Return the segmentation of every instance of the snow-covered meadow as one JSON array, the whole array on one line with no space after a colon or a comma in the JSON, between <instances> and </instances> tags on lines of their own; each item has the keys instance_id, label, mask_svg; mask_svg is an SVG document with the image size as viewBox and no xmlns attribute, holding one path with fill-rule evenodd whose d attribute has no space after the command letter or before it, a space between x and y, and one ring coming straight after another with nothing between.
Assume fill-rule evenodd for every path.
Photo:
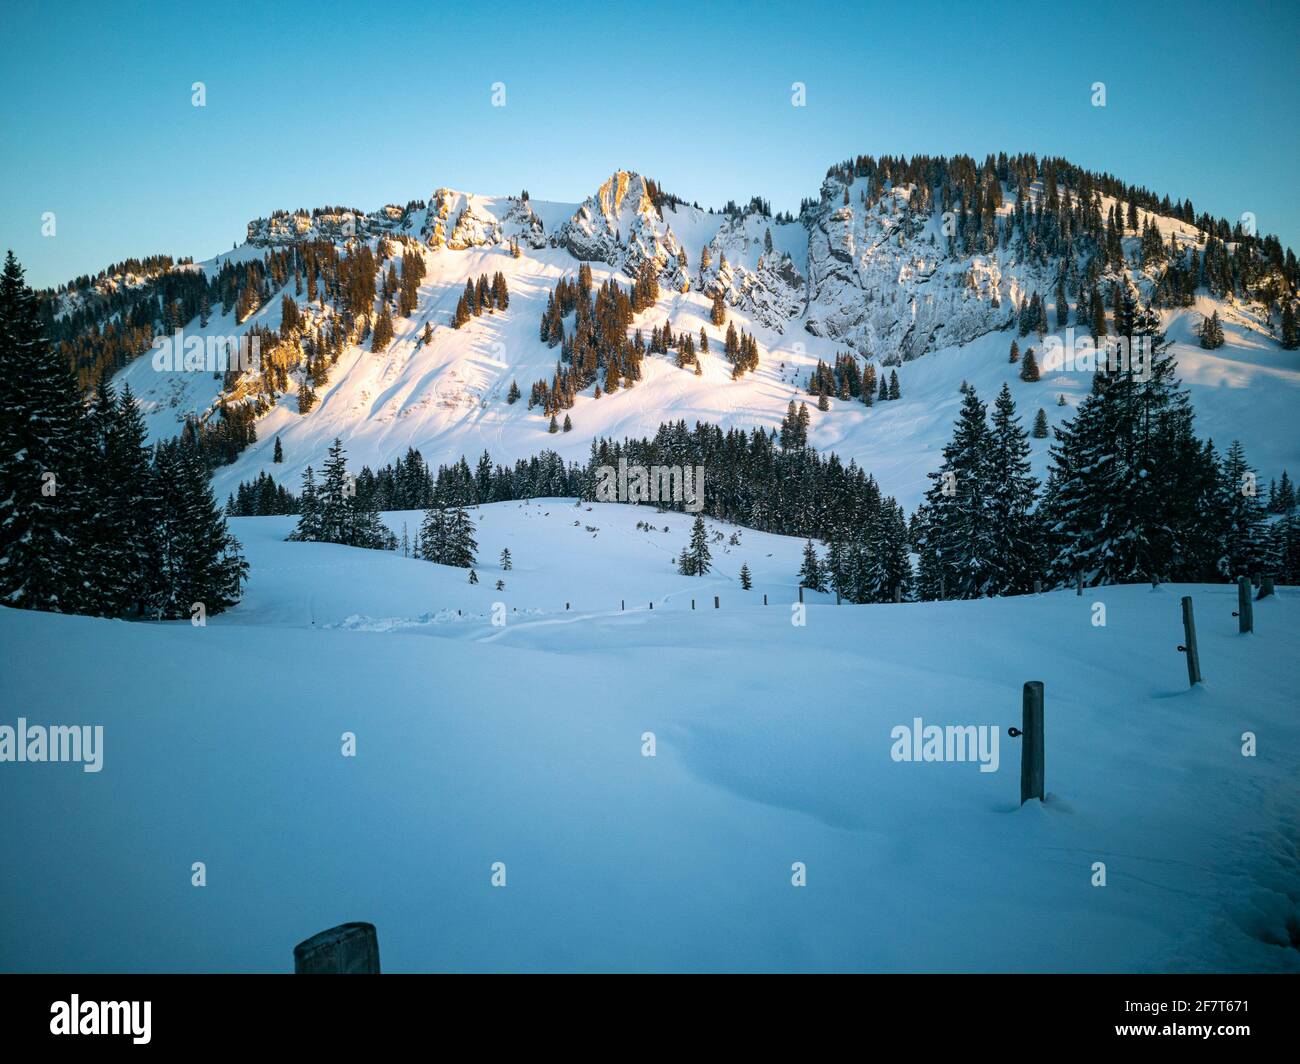
<instances>
[{"instance_id":1,"label":"snow-covered meadow","mask_svg":"<svg viewBox=\"0 0 1300 1064\"><path fill-rule=\"evenodd\" d=\"M1291 587L1255 604L1256 633L1237 635L1233 587L1131 586L974 602L849 607L810 595L803 618L791 605L802 542L711 522L714 571L702 579L677 576L671 561L688 538L689 516L552 499L477 508L479 576L396 555L284 539L292 518L234 519L253 569L244 602L206 624L146 624L0 610L0 724L103 724L102 772L62 763L0 765L0 969L67 971L289 971L295 942L347 919L375 922L385 971L596 970L1300 971L1300 658L1300 599ZM922 724L989 726L998 736L997 772L971 762L896 762L893 730ZM1005 731L1020 722L1021 683L1045 682L1047 803L1019 806L1019 746ZM1194 596L1205 685L1189 691L1181 654L1180 595ZM415 533L420 514L386 514L390 527ZM207 886L191 886L194 862L204 862ZM753 590L739 589L740 564L753 571ZM1256 756L1242 756L1244 732L1254 733ZM514 556L510 572L496 565L503 546ZM494 863L504 863L505 886L492 885Z\"/></svg>"}]
</instances>

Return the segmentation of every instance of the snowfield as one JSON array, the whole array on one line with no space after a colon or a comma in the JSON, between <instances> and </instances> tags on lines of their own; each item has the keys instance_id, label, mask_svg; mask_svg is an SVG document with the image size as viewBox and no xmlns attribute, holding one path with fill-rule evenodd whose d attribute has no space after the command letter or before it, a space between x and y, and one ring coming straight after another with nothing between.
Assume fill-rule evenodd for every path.
<instances>
[{"instance_id":1,"label":"snowfield","mask_svg":"<svg viewBox=\"0 0 1300 1064\"><path fill-rule=\"evenodd\" d=\"M691 518L639 508L548 499L477 508L479 577L399 555L283 541L293 518L234 519L253 570L244 603L206 624L146 624L0 610L0 724L103 724L103 771L66 764L0 764L0 969L55 971L290 971L294 943L348 919L376 923L384 971L752 970L757 971L1300 971L1300 658L1300 595L1291 587L1255 604L1256 634L1237 635L1235 587L1130 586L963 603L850 606L809 595L804 625L791 605L802 542L710 522L715 570L703 579L677 576L671 560L686 542ZM923 724L989 726L998 737L996 772L974 763L894 761L891 731ZM1019 747L1005 729L1020 725L1021 682L1045 682L1047 802L1019 806ZM1194 596L1205 685L1189 691L1181 654L1180 595ZM385 515L390 527L415 534L419 513ZM193 862L205 862L207 886L191 886ZM754 590L739 590L740 564L753 570ZM356 757L342 757L343 733L355 734ZM1244 732L1254 733L1257 756L1242 756ZM493 863L505 863L505 886L492 886ZM514 555L509 573L496 564L503 546Z\"/></svg>"}]
</instances>

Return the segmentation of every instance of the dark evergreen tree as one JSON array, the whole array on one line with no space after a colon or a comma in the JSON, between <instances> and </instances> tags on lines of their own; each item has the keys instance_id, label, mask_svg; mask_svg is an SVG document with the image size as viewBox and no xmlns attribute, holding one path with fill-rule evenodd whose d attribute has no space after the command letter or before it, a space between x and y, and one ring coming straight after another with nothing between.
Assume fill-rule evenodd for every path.
<instances>
[{"instance_id":1,"label":"dark evergreen tree","mask_svg":"<svg viewBox=\"0 0 1300 1064\"><path fill-rule=\"evenodd\" d=\"M826 591L826 575L821 561L810 538L806 543L801 567L798 576L800 586L815 591Z\"/></svg>"},{"instance_id":2,"label":"dark evergreen tree","mask_svg":"<svg viewBox=\"0 0 1300 1064\"><path fill-rule=\"evenodd\" d=\"M89 534L94 505L86 490L89 425L68 364L52 350L46 339L37 298L25 282L21 266L10 251L0 278L0 603L13 607L77 613L84 608L85 580L79 572L79 556Z\"/></svg>"}]
</instances>

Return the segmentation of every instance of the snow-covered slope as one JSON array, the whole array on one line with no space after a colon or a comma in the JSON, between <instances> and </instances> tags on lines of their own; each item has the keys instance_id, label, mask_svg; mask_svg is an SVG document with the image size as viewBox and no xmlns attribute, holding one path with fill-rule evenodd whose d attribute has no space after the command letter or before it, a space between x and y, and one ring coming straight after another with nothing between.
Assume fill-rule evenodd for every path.
<instances>
[{"instance_id":1,"label":"snow-covered slope","mask_svg":"<svg viewBox=\"0 0 1300 1064\"><path fill-rule=\"evenodd\" d=\"M908 185L872 193L867 182L829 176L818 203L800 221L783 223L758 213L715 214L671 201L656 207L642 176L619 170L581 205L481 196L440 188L424 201L365 214L337 209L278 215L249 224L250 243L201 266L208 271L307 239L410 237L428 262L415 312L395 321L395 340L380 354L349 344L308 415L298 414L297 377L256 425L259 441L214 478L219 498L264 470L296 491L303 467L319 463L334 436L344 439L353 467L383 465L415 446L432 465L488 451L496 461L510 461L548 447L581 460L595 436L651 435L664 420L707 420L728 427L776 426L792 398L810 403L812 444L857 460L908 508L917 502L951 429L963 380L989 399L1008 381L1027 424L1040 406L1056 424L1090 388L1089 372L1047 372L1039 383L1022 383L1006 352L1016 332L1002 330L1013 305L1031 293L1054 299L1055 268L1007 247L960 258L944 253L943 214ZM554 283L587 262L597 284L611 277L626 287L647 258L659 269L660 299L635 322L647 337L654 326L670 322L675 333L707 331L712 341L699 377L662 356L649 356L637 386L597 398L586 388L571 411L572 433L551 436L541 412L504 401L513 380L526 395L533 381L551 379L559 351L538 341L538 326ZM1197 410L1200 430L1222 444L1239 437L1265 481L1300 466L1300 434L1283 430L1300 397L1300 352L1282 351L1258 307L1199 296L1197 307L1160 312ZM144 404L153 436L171 436L187 414L211 414L221 384L209 374L157 373L145 356L120 372ZM830 412L819 412L805 385L817 362L847 350L898 372L903 398L871 407L832 398ZM719 287L726 295L729 322L755 335L760 352L759 370L733 382L709 308ZM468 279L500 271L510 287L510 308L452 329L451 315ZM206 332L236 336L254 326L279 327L278 293L244 324L215 314ZM1223 317L1227 344L1215 352L1199 349L1195 328L1213 308ZM1167 241L1194 242L1191 225L1142 212ZM1152 279L1135 268L1132 280L1148 296ZM1048 440L1035 440L1035 465L1043 468ZM286 461L269 462L278 435ZM1032 333L1019 346L1040 346Z\"/></svg>"},{"instance_id":2,"label":"snow-covered slope","mask_svg":"<svg viewBox=\"0 0 1300 1064\"><path fill-rule=\"evenodd\" d=\"M294 942L348 919L377 924L385 970L615 970L1300 971L1295 850L1300 838L1300 723L1294 711L1300 602L1292 588L1256 604L1256 634L1237 636L1232 587L1121 587L974 602L842 607L809 599L805 625L792 624L791 587L801 543L710 522L716 571L698 580L671 572L691 522L683 515L549 499L476 509L481 583L469 586L465 573L388 553L283 540L290 518L234 519L253 568L245 601L204 626L139 624L0 609L0 673L5 679L5 722L103 724L103 770L87 774L75 765L5 765L0 829L0 969L68 971L288 971ZM893 730L923 724L989 726L999 735L997 771L969 763L895 761ZM1045 681L1047 803L1018 805L1019 750L1005 728L1020 724L1020 683ZM1180 594L1195 596L1205 686L1189 692L1178 644ZM755 573L755 589L742 593L735 578L742 561ZM207 886L191 886L193 862L205 862ZM1241 756L1245 731L1257 736L1258 756ZM344 732L355 734L356 757L340 756ZM1107 605L1108 626L1094 627L1094 601ZM493 862L505 863L506 886L492 887ZM397 532L419 514L386 515ZM515 567L495 565L507 545ZM799 861L808 885L791 885Z\"/></svg>"}]
</instances>

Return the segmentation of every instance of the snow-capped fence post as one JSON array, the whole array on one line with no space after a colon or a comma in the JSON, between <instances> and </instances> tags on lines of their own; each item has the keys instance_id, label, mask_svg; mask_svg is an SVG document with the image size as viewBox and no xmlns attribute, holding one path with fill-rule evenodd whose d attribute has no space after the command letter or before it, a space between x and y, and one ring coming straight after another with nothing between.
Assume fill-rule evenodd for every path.
<instances>
[{"instance_id":1,"label":"snow-capped fence post","mask_svg":"<svg viewBox=\"0 0 1300 1064\"><path fill-rule=\"evenodd\" d=\"M1190 686L1194 686L1202 681L1199 663L1199 656L1196 637L1192 599L1189 595L1181 598L1183 624L1185 633L1185 644L1177 648L1186 655L1188 673Z\"/></svg>"},{"instance_id":2,"label":"snow-capped fence post","mask_svg":"<svg viewBox=\"0 0 1300 1064\"><path fill-rule=\"evenodd\" d=\"M1275 591L1274 584L1275 577L1271 575L1262 575L1257 599L1261 599L1273 595Z\"/></svg>"},{"instance_id":3,"label":"snow-capped fence post","mask_svg":"<svg viewBox=\"0 0 1300 1064\"><path fill-rule=\"evenodd\" d=\"M294 974L380 974L377 934L374 924L352 921L321 932L294 946Z\"/></svg>"},{"instance_id":4,"label":"snow-capped fence post","mask_svg":"<svg viewBox=\"0 0 1300 1064\"><path fill-rule=\"evenodd\" d=\"M1034 797L1044 801L1045 791L1044 739L1044 684L1040 681L1024 682L1022 698L1022 729L1008 728L1008 734L1013 738L1023 738L1021 765L1021 805Z\"/></svg>"},{"instance_id":5,"label":"snow-capped fence post","mask_svg":"<svg viewBox=\"0 0 1300 1064\"><path fill-rule=\"evenodd\" d=\"M1251 633L1253 629L1253 604L1251 594L1252 588L1248 577L1243 576L1238 578L1238 610L1233 613L1239 620L1239 633L1244 634Z\"/></svg>"},{"instance_id":6,"label":"snow-capped fence post","mask_svg":"<svg viewBox=\"0 0 1300 1064\"><path fill-rule=\"evenodd\" d=\"M654 605L653 607L653 602L652 600L649 604L649 609L653 611Z\"/></svg>"}]
</instances>

